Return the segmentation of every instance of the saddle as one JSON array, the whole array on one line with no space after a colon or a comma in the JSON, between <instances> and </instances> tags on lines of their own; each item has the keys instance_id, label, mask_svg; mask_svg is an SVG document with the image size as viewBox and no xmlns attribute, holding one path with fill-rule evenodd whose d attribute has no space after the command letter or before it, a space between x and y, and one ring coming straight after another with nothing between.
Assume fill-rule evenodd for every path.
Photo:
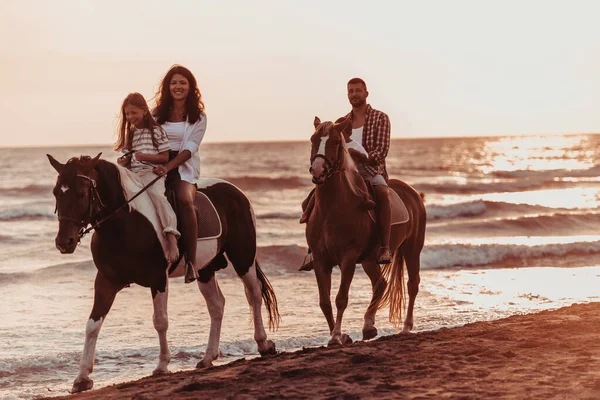
<instances>
[{"instance_id":1,"label":"saddle","mask_svg":"<svg viewBox=\"0 0 600 400\"><path fill-rule=\"evenodd\" d=\"M218 213L212 201L201 191L197 191L196 194L194 203L198 227L197 240L205 240L214 239L220 237L222 233L222 224ZM165 194L177 217L178 225L178 230L180 230L180 215L177 203L176 191L168 187Z\"/></svg>"},{"instance_id":2,"label":"saddle","mask_svg":"<svg viewBox=\"0 0 600 400\"><path fill-rule=\"evenodd\" d=\"M409 215L406 206L402 200L399 196L396 191L388 187L390 194L391 216L391 225L397 225L405 223L409 221ZM365 181L368 190L369 196L372 201L376 202L375 194L374 189L370 182ZM374 222L377 222L375 210L369 210L369 214L371 218Z\"/></svg>"}]
</instances>

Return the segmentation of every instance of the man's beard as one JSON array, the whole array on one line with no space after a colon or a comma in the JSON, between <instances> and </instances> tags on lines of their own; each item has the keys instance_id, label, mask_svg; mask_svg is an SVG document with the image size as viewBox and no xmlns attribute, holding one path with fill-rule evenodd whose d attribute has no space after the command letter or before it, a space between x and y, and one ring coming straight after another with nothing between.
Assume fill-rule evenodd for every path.
<instances>
[{"instance_id":1,"label":"man's beard","mask_svg":"<svg viewBox=\"0 0 600 400\"><path fill-rule=\"evenodd\" d=\"M351 101L351 104L353 108L359 108L365 105L366 104L366 100L359 99L355 99Z\"/></svg>"}]
</instances>

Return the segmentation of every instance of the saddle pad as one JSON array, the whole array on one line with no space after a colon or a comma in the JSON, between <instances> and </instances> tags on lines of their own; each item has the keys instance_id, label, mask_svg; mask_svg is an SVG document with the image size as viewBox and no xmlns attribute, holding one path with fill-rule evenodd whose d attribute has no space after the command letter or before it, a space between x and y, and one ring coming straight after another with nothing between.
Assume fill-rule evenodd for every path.
<instances>
[{"instance_id":1,"label":"saddle pad","mask_svg":"<svg viewBox=\"0 0 600 400\"><path fill-rule=\"evenodd\" d=\"M404 203L399 196L396 191L389 188L391 201L391 209L392 213L391 220L391 225L401 224L408 222L409 218L408 211Z\"/></svg>"},{"instance_id":2,"label":"saddle pad","mask_svg":"<svg viewBox=\"0 0 600 400\"><path fill-rule=\"evenodd\" d=\"M222 227L220 218L212 202L204 193L198 191L196 192L195 203L196 213L198 224L198 240L206 240L220 237L222 232Z\"/></svg>"},{"instance_id":3,"label":"saddle pad","mask_svg":"<svg viewBox=\"0 0 600 400\"><path fill-rule=\"evenodd\" d=\"M388 189L390 193L391 211L391 225L396 225L406 223L409 219L409 215L406 207L404 203L396 192L393 189L389 188ZM372 220L376 222L376 215L374 209L369 212Z\"/></svg>"}]
</instances>

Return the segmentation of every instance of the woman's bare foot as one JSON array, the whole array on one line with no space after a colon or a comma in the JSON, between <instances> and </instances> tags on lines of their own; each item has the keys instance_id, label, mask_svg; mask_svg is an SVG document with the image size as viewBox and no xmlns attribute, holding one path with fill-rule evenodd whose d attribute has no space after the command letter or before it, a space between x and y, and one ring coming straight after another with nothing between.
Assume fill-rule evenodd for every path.
<instances>
[{"instance_id":1,"label":"woman's bare foot","mask_svg":"<svg viewBox=\"0 0 600 400\"><path fill-rule=\"evenodd\" d=\"M171 264L175 262L176 262L179 257L179 252L177 242L177 237L173 234L171 233L167 233L168 244L167 259L168 263Z\"/></svg>"}]
</instances>

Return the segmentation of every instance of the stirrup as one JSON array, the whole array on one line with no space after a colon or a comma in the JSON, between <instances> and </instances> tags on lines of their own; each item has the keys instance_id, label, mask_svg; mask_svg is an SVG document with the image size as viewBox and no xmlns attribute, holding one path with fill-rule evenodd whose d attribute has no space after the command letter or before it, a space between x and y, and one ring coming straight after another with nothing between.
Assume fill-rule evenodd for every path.
<instances>
[{"instance_id":1,"label":"stirrup","mask_svg":"<svg viewBox=\"0 0 600 400\"><path fill-rule=\"evenodd\" d=\"M309 252L304 258L303 264L301 266L298 270L301 271L309 271L313 270L314 266L312 252Z\"/></svg>"},{"instance_id":2,"label":"stirrup","mask_svg":"<svg viewBox=\"0 0 600 400\"><path fill-rule=\"evenodd\" d=\"M190 283L196 280L199 276L197 272L193 267L192 263L188 261L185 266L185 275L184 282L186 283Z\"/></svg>"}]
</instances>

